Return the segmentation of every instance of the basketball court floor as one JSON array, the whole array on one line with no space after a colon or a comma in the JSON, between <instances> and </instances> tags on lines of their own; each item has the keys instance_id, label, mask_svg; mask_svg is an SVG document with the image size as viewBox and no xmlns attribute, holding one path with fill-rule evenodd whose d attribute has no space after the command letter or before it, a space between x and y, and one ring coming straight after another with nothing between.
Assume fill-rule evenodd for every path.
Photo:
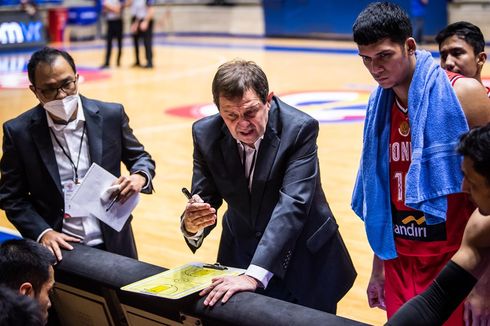
<instances>
[{"instance_id":1,"label":"basketball court floor","mask_svg":"<svg viewBox=\"0 0 490 326\"><path fill-rule=\"evenodd\" d=\"M270 90L287 102L303 110L319 120L321 124L318 145L323 186L359 275L353 287L339 304L338 315L377 325L385 321L384 311L369 308L365 293L371 270L372 252L366 239L363 224L350 208L350 199L360 157L364 110L369 94L375 84L361 62L353 43L328 41L252 38L159 36L155 38L154 58L155 69L132 68L134 55L130 40L126 38L121 67L102 70L97 68L103 63L104 45L102 41L82 43L61 44L73 55L81 78L79 86L80 93L91 98L122 103L130 119L130 124L137 136L157 163L156 176L153 182L156 190L153 195L143 195L134 213L133 227L139 252L140 260L170 268L192 261L215 262L221 226L218 218L218 225L195 255L185 245L179 229L179 219L187 200L181 192L182 187L190 187L192 172L192 150L191 125L195 120L218 111L212 103L211 82L217 68L221 63L236 58L256 61L269 77ZM26 53L0 54L0 120L3 123L38 103L28 88L25 66L30 54ZM0 212L0 227L10 229L14 228ZM483 75L490 75L487 68ZM223 206L218 213L225 212Z\"/></svg>"}]
</instances>

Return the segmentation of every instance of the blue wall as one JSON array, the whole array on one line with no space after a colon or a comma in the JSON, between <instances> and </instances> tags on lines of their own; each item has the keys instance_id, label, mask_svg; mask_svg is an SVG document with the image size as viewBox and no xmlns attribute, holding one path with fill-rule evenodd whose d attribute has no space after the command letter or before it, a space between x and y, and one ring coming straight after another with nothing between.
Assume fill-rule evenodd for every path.
<instances>
[{"instance_id":1,"label":"blue wall","mask_svg":"<svg viewBox=\"0 0 490 326\"><path fill-rule=\"evenodd\" d=\"M266 36L278 36L309 37L321 36L326 33L331 34L338 34L339 37L347 38L351 38L352 30L352 26L357 16L367 5L374 1L363 0L263 0L263 4L265 21L265 30ZM428 5L424 31L424 35L435 35L441 29L447 25L447 0L430 0ZM410 14L410 0L400 0L396 1L390 1L398 4L402 7Z\"/></svg>"}]
</instances>

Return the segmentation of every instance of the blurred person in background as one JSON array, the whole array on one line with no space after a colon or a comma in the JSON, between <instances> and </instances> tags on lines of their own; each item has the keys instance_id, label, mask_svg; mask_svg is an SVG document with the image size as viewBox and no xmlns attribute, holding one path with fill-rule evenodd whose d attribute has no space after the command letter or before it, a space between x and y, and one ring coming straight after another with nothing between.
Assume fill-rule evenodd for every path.
<instances>
[{"instance_id":1,"label":"blurred person in background","mask_svg":"<svg viewBox=\"0 0 490 326\"><path fill-rule=\"evenodd\" d=\"M21 10L25 12L31 19L36 17L38 12L38 8L36 3L35 0L20 0L20 4Z\"/></svg>"},{"instance_id":2,"label":"blurred person in background","mask_svg":"<svg viewBox=\"0 0 490 326\"><path fill-rule=\"evenodd\" d=\"M425 19L429 0L410 0L411 16L413 28L413 35L415 39L418 44L423 44L424 31Z\"/></svg>"},{"instance_id":3,"label":"blurred person in background","mask_svg":"<svg viewBox=\"0 0 490 326\"><path fill-rule=\"evenodd\" d=\"M132 35L135 53L135 61L133 65L135 67L153 68L153 48L152 43L153 43L154 11L154 0L130 0L131 16L131 26L130 30ZM145 50L146 64L143 66L140 60L139 45L140 40L142 40L144 45Z\"/></svg>"},{"instance_id":4,"label":"blurred person in background","mask_svg":"<svg viewBox=\"0 0 490 326\"><path fill-rule=\"evenodd\" d=\"M113 41L115 38L118 47L116 65L119 67L121 63L122 50L123 30L123 22L122 17L124 5L124 0L103 0L103 11L105 18L107 22L106 39L106 51L104 64L100 68L108 68L110 65L110 61L112 50Z\"/></svg>"}]
</instances>

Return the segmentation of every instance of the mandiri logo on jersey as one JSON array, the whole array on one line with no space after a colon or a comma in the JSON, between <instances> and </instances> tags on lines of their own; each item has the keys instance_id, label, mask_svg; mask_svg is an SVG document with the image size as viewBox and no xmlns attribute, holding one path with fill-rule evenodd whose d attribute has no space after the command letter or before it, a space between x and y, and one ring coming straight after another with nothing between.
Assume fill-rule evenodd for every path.
<instances>
[{"instance_id":1,"label":"mandiri logo on jersey","mask_svg":"<svg viewBox=\"0 0 490 326\"><path fill-rule=\"evenodd\" d=\"M334 123L357 122L362 122L365 117L366 108L370 93L367 91L316 91L314 92L302 92L283 94L278 95L281 100L307 113L316 119L321 123ZM166 110L166 113L182 117L197 119L217 113L219 112L214 104L203 104L201 105L189 105Z\"/></svg>"}]
</instances>

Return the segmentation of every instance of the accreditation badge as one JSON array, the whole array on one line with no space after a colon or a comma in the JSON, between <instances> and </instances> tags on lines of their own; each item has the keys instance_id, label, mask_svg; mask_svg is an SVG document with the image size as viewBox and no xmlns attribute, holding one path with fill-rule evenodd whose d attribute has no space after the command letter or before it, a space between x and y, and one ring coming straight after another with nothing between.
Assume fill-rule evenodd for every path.
<instances>
[{"instance_id":1,"label":"accreditation badge","mask_svg":"<svg viewBox=\"0 0 490 326\"><path fill-rule=\"evenodd\" d=\"M71 201L72 196L76 191L80 185L79 183L76 183L72 180L68 180L63 186L65 210L64 217L65 218L79 217L88 216L86 209L78 205L73 204Z\"/></svg>"}]
</instances>

